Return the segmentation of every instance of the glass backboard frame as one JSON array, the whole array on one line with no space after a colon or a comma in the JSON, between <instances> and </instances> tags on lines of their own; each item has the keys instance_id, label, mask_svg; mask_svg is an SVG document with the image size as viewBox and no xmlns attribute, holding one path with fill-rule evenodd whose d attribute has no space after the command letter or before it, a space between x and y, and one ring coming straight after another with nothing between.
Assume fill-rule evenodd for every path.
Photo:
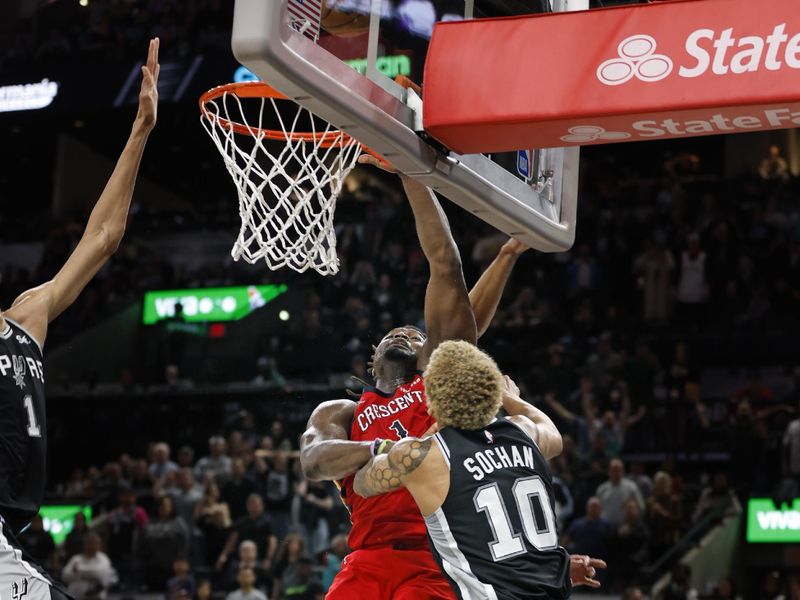
<instances>
[{"instance_id":1,"label":"glass backboard frame","mask_svg":"<svg viewBox=\"0 0 800 600\"><path fill-rule=\"evenodd\" d=\"M541 150L537 161L543 171L552 171L548 189L530 185L483 154L461 155L438 148L420 136L422 101L412 90L395 90L372 65L364 76L301 33L290 27L286 0L235 0L232 49L236 59L265 81L291 99L381 154L400 171L418 180L498 229L541 251L556 252L568 250L574 244L575 234L579 157L579 148L561 148ZM588 0L555 0L554 10L577 10L588 8ZM377 37L381 0L372 0L371 37ZM473 2L466 2L465 11L471 11ZM370 52L369 60L375 60L375 52ZM373 80L368 76L377 73Z\"/></svg>"}]
</instances>

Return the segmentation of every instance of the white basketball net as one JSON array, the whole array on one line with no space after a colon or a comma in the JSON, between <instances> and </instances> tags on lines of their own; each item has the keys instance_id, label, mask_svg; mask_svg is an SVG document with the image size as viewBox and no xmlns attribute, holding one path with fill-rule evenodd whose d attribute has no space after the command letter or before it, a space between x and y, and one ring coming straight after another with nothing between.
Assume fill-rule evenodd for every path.
<instances>
[{"instance_id":1,"label":"white basketball net","mask_svg":"<svg viewBox=\"0 0 800 600\"><path fill-rule=\"evenodd\" d=\"M231 253L234 260L242 258L251 264L263 259L271 270L286 266L301 273L311 268L323 275L336 274L339 270L334 223L336 201L346 177L354 167L362 151L360 143L327 123L324 130L312 130L312 134L324 134L309 141L293 139L298 123L324 126L299 104L294 118L290 121L285 116L289 101L270 98L249 99L248 110L255 116L255 106L260 102L256 124L248 123L241 98L232 92L227 92L218 99L206 102L200 121L220 152L238 191L239 209L242 225ZM278 142L270 141L262 129L264 120L270 114L269 105L287 140ZM245 126L249 135L238 134L227 123L238 123ZM277 102L281 102L284 114L279 110ZM279 130L270 120L269 127Z\"/></svg>"}]
</instances>

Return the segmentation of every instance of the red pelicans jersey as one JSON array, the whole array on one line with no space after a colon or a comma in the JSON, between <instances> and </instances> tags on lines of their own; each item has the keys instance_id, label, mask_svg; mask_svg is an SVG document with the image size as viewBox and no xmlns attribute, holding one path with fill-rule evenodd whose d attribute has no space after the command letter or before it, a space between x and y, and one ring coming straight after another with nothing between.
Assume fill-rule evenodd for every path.
<instances>
[{"instance_id":1,"label":"red pelicans jersey","mask_svg":"<svg viewBox=\"0 0 800 600\"><path fill-rule=\"evenodd\" d=\"M368 498L359 497L353 490L354 475L350 475L338 483L342 497L351 514L352 526L348 542L353 551L364 548L405 543L411 547L427 543L427 530L423 519L413 498L406 489ZM428 415L422 375L417 373L410 382L397 388L394 393L386 394L374 388L365 388L356 408L349 438L354 441L371 441L378 438L397 440L408 436L421 437L435 421Z\"/></svg>"}]
</instances>

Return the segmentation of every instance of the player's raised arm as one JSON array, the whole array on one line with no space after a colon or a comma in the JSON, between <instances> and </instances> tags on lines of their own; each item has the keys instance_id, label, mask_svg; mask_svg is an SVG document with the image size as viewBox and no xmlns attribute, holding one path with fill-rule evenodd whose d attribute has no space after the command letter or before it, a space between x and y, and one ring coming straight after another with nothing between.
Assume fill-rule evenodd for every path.
<instances>
[{"instance_id":1,"label":"player's raised arm","mask_svg":"<svg viewBox=\"0 0 800 600\"><path fill-rule=\"evenodd\" d=\"M563 448L563 441L560 433L551 419L544 412L520 398L519 389L513 381L508 376L504 376L505 388L502 395L502 404L510 419L528 432L537 444L543 455L548 460L559 455Z\"/></svg>"},{"instance_id":2,"label":"player's raised arm","mask_svg":"<svg viewBox=\"0 0 800 600\"><path fill-rule=\"evenodd\" d=\"M427 187L411 178L401 174L401 180L414 216L419 242L429 264L430 275L425 298L424 316L427 339L419 358L418 368L423 369L434 349L443 341L451 339L460 339L474 344L477 337L475 319L463 275L460 254L451 233L447 218L434 193ZM373 156L365 155L360 158L361 163L385 168Z\"/></svg>"},{"instance_id":3,"label":"player's raised arm","mask_svg":"<svg viewBox=\"0 0 800 600\"><path fill-rule=\"evenodd\" d=\"M143 79L139 99L139 107L129 139L103 192L92 211L81 240L63 267L51 281L23 293L7 312L9 316L16 319L43 344L47 331L47 325L73 303L83 289L117 249L124 234L128 213L141 158L149 135L156 123L158 94L157 87L159 72L158 56L159 42L157 38L150 42L146 65L142 66Z\"/></svg>"},{"instance_id":4,"label":"player's raised arm","mask_svg":"<svg viewBox=\"0 0 800 600\"><path fill-rule=\"evenodd\" d=\"M476 322L463 274L460 254L451 233L448 221L441 206L432 191L409 177L402 176L403 184L415 217L417 233L422 249L429 263L430 275L425 295L424 316L427 338L417 366L422 369L427 363L432 352L443 340L460 339L474 344L477 340Z\"/></svg>"},{"instance_id":5,"label":"player's raised arm","mask_svg":"<svg viewBox=\"0 0 800 600\"><path fill-rule=\"evenodd\" d=\"M349 400L335 400L321 403L314 411L308 421L307 428L300 441L300 452L301 464L304 474L308 479L317 481L341 479L355 472L372 458L372 443L366 442L349 441L349 434L353 419L356 403Z\"/></svg>"},{"instance_id":6,"label":"player's raised arm","mask_svg":"<svg viewBox=\"0 0 800 600\"><path fill-rule=\"evenodd\" d=\"M512 238L502 246L498 255L481 276L478 281L469 293L469 298L474 312L477 328L477 337L480 338L490 326L495 314L509 277L519 256L530 248Z\"/></svg>"}]
</instances>

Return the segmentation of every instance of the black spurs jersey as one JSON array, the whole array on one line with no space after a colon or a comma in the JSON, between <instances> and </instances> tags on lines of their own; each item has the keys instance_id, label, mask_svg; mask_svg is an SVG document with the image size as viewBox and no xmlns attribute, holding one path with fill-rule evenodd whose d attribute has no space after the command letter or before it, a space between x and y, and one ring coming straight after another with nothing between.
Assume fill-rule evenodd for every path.
<instances>
[{"instance_id":1,"label":"black spurs jersey","mask_svg":"<svg viewBox=\"0 0 800 600\"><path fill-rule=\"evenodd\" d=\"M44 383L42 350L36 341L14 321L5 317L5 330L0 331L0 515L14 533L19 533L37 513L41 504L45 484L46 432Z\"/></svg>"},{"instance_id":2,"label":"black spurs jersey","mask_svg":"<svg viewBox=\"0 0 800 600\"><path fill-rule=\"evenodd\" d=\"M570 597L569 554L559 546L550 471L542 454L529 435L505 417L494 421L484 429L471 431L445 427L435 437L450 467L450 486L448 495L440 508L426 519L431 549L457 595L463 600L501 600L562 599Z\"/></svg>"}]
</instances>

